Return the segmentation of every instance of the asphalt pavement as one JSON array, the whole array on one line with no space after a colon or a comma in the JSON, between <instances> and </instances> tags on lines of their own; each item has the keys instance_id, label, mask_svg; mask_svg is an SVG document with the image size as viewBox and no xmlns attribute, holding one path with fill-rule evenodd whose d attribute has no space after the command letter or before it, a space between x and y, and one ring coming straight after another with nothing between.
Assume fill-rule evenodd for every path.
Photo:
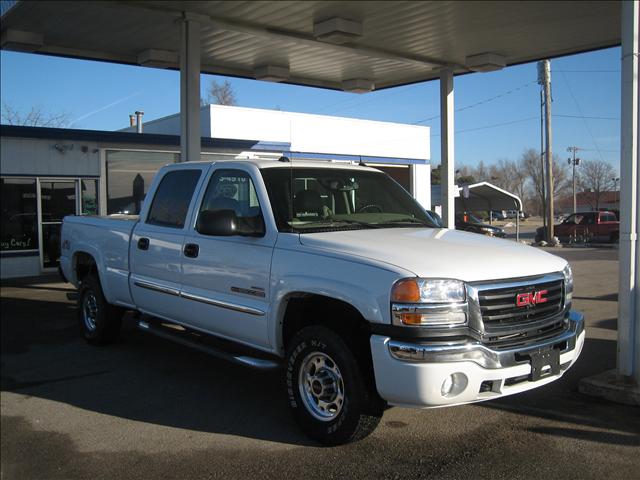
<instances>
[{"instance_id":1,"label":"asphalt pavement","mask_svg":"<svg viewBox=\"0 0 640 480\"><path fill-rule=\"evenodd\" d=\"M457 479L500 478L627 479L640 478L640 409L584 396L578 392L578 379L614 368L616 351L617 249L549 249L571 261L575 274L575 307L587 314L587 340L580 360L562 379L536 390L490 402L433 410L388 409L375 433L359 443L333 448L320 447L301 434L288 412L279 373L248 370L137 331L132 318L127 318L121 340L109 347L91 347L79 337L71 286L52 278L1 283L1 421L1 479L92 479L275 478L279 479L334 478L448 478Z\"/></svg>"}]
</instances>

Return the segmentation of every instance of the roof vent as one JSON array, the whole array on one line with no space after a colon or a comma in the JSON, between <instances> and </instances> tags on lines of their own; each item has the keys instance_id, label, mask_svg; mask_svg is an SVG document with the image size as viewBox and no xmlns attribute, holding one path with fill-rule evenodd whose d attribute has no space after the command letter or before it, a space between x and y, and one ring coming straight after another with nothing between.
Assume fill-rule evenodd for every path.
<instances>
[{"instance_id":1,"label":"roof vent","mask_svg":"<svg viewBox=\"0 0 640 480\"><path fill-rule=\"evenodd\" d=\"M2 32L0 43L0 47L3 49L24 52L34 52L40 49L43 45L43 36L44 35L30 32L9 29Z\"/></svg>"},{"instance_id":2,"label":"roof vent","mask_svg":"<svg viewBox=\"0 0 640 480\"><path fill-rule=\"evenodd\" d=\"M342 44L350 42L357 39L363 35L362 22L336 17L332 18L314 23L313 35L316 39L322 41L337 44Z\"/></svg>"},{"instance_id":3,"label":"roof vent","mask_svg":"<svg viewBox=\"0 0 640 480\"><path fill-rule=\"evenodd\" d=\"M282 82L288 80L290 72L288 67L285 67L273 65L262 65L264 66L257 67L254 71L254 75L255 79L260 80L272 82Z\"/></svg>"},{"instance_id":4,"label":"roof vent","mask_svg":"<svg viewBox=\"0 0 640 480\"><path fill-rule=\"evenodd\" d=\"M178 62L178 57L176 52L153 49L143 50L138 56L137 60L140 65L148 67L165 68L176 66Z\"/></svg>"},{"instance_id":5,"label":"roof vent","mask_svg":"<svg viewBox=\"0 0 640 480\"><path fill-rule=\"evenodd\" d=\"M475 72L488 72L500 70L505 67L506 63L504 56L494 53L484 53L476 55L467 56L465 62L466 66L471 70Z\"/></svg>"},{"instance_id":6,"label":"roof vent","mask_svg":"<svg viewBox=\"0 0 640 480\"><path fill-rule=\"evenodd\" d=\"M373 81L368 79L350 79L342 82L342 89L347 92L356 93L366 93L374 90L375 86Z\"/></svg>"}]
</instances>

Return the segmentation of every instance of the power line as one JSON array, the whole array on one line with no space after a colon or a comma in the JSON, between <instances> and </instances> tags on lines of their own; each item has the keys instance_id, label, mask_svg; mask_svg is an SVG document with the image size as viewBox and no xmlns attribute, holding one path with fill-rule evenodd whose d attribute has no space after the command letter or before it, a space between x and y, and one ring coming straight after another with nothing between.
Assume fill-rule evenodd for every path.
<instances>
[{"instance_id":1,"label":"power line","mask_svg":"<svg viewBox=\"0 0 640 480\"><path fill-rule=\"evenodd\" d=\"M586 129L590 136L598 153L600 160L604 162L604 159L594 135L593 135L583 114L579 104L573 92L567 79L565 73L561 72L563 79L567 86L569 92L575 103L581 118L582 118Z\"/></svg>"},{"instance_id":2,"label":"power line","mask_svg":"<svg viewBox=\"0 0 640 480\"><path fill-rule=\"evenodd\" d=\"M532 120L536 120L540 117L536 116L532 116L534 117L529 117L500 123L478 127L468 129L458 130L454 132L456 134L494 128L513 124L520 123ZM436 137L442 134L432 134L432 136Z\"/></svg>"},{"instance_id":3,"label":"power line","mask_svg":"<svg viewBox=\"0 0 640 480\"><path fill-rule=\"evenodd\" d=\"M621 119L618 117L612 117L590 116L570 115L568 114L554 114L553 117L572 118L592 119L601 120L613 120L618 121Z\"/></svg>"},{"instance_id":4,"label":"power line","mask_svg":"<svg viewBox=\"0 0 640 480\"><path fill-rule=\"evenodd\" d=\"M455 109L455 112L459 112L473 108L477 106L485 104L503 97L516 92L538 82L534 81L533 82L529 82L516 88L509 90L497 95L480 101L473 104L462 107ZM411 123L414 124L419 124L427 122L436 119L440 117L440 114L421 120Z\"/></svg>"}]
</instances>

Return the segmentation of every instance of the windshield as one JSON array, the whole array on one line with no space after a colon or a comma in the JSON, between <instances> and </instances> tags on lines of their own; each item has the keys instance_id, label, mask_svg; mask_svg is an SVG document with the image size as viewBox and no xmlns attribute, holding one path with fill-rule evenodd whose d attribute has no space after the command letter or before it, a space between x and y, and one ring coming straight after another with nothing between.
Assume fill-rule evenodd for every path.
<instances>
[{"instance_id":1,"label":"windshield","mask_svg":"<svg viewBox=\"0 0 640 480\"><path fill-rule=\"evenodd\" d=\"M402 227L437 227L421 206L397 183L382 172L363 171L334 168L292 168L288 169L282 168L266 168L261 171L274 213L279 231L305 233L325 231Z\"/></svg>"}]
</instances>

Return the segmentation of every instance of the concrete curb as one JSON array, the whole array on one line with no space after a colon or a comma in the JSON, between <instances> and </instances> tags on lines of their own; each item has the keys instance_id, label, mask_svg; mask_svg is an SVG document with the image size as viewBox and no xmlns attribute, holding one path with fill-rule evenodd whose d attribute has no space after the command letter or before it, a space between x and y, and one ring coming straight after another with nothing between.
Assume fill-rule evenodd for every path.
<instances>
[{"instance_id":1,"label":"concrete curb","mask_svg":"<svg viewBox=\"0 0 640 480\"><path fill-rule=\"evenodd\" d=\"M631 380L628 380L618 376L616 370L610 370L597 375L581 379L579 383L579 391L586 395L603 398L610 401L623 404L635 406L640 406L640 387Z\"/></svg>"}]
</instances>

